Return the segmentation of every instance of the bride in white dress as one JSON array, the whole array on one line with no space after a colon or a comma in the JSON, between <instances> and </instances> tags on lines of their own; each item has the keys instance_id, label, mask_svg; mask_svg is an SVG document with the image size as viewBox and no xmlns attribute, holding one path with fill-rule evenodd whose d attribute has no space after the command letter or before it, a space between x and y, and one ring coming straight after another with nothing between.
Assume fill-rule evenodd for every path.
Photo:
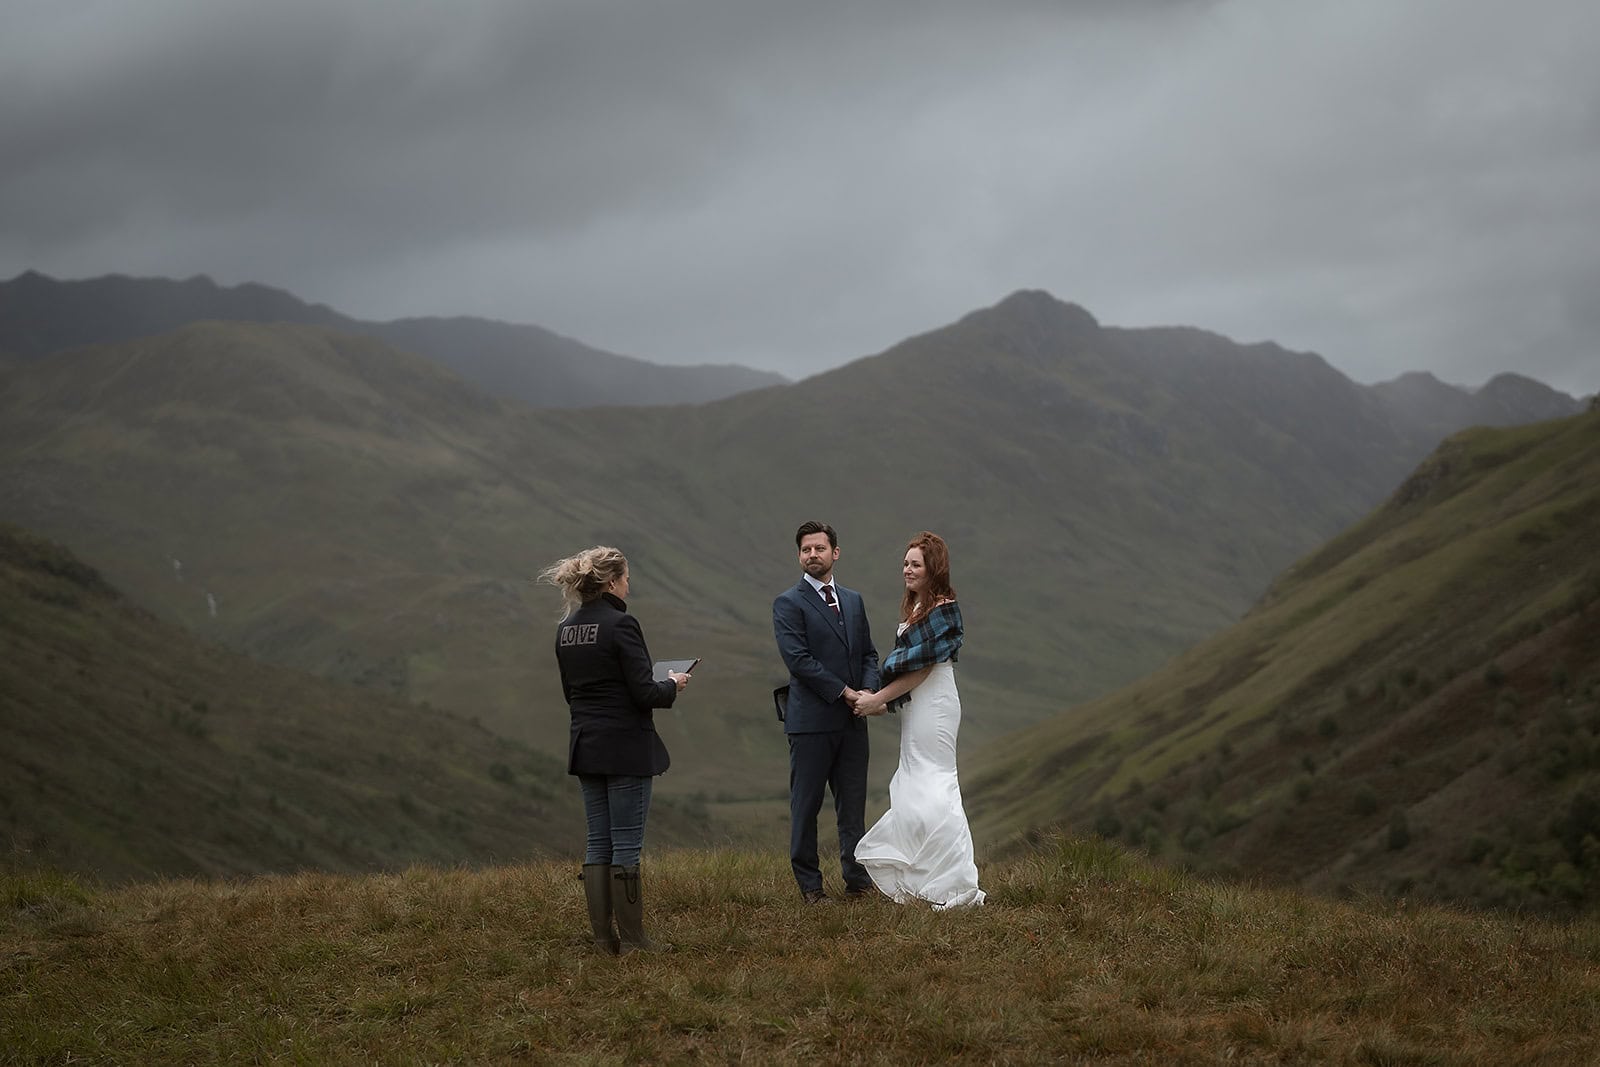
<instances>
[{"instance_id":1,"label":"bride in white dress","mask_svg":"<svg viewBox=\"0 0 1600 1067\"><path fill-rule=\"evenodd\" d=\"M862 836L855 850L856 860L868 870L878 888L898 903L921 898L940 910L981 905L986 896L979 887L973 845L958 783L956 749L961 713L954 666L962 639L961 615L949 578L948 552L943 539L926 531L911 540L904 559L905 592L895 648L883 662L881 690L862 693L855 707L859 715L877 715L894 706L900 711L900 761L890 784L890 810Z\"/></svg>"}]
</instances>

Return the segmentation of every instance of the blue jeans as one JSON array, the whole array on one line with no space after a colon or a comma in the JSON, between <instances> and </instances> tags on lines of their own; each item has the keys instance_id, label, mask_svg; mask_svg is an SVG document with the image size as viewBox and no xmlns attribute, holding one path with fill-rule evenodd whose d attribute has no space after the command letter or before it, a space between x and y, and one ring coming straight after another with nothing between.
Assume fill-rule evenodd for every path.
<instances>
[{"instance_id":1,"label":"blue jeans","mask_svg":"<svg viewBox=\"0 0 1600 1067\"><path fill-rule=\"evenodd\" d=\"M633 868L639 864L646 822L652 793L653 779L647 776L603 775L578 775L584 803L587 828L585 864L607 864Z\"/></svg>"}]
</instances>

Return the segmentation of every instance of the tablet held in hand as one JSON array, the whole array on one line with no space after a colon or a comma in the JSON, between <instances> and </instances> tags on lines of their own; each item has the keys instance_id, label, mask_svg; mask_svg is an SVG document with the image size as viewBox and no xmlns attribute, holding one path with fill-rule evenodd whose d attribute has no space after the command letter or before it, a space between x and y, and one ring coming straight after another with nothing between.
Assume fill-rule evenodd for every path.
<instances>
[{"instance_id":1,"label":"tablet held in hand","mask_svg":"<svg viewBox=\"0 0 1600 1067\"><path fill-rule=\"evenodd\" d=\"M667 680L669 672L686 674L691 673L696 665L700 662L700 658L692 659L668 660L657 661L653 665L653 678L657 681Z\"/></svg>"}]
</instances>

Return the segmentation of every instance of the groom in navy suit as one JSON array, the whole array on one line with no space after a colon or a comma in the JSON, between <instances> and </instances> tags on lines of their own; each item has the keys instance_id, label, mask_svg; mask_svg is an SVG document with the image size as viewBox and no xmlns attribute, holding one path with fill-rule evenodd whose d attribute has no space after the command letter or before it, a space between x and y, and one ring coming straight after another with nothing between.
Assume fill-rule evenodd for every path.
<instances>
[{"instance_id":1,"label":"groom in navy suit","mask_svg":"<svg viewBox=\"0 0 1600 1067\"><path fill-rule=\"evenodd\" d=\"M859 691L874 691L880 686L878 661L861 595L833 583L832 570L840 554L832 527L813 520L800 526L795 538L804 575L796 585L777 596L772 607L776 644L790 674L784 726L790 750L791 864L804 901L808 904L827 903L818 858L817 821L826 788L833 792L839 837L841 868L848 897L872 894L872 878L855 859L855 846L864 833L868 743L866 720L852 711Z\"/></svg>"}]
</instances>

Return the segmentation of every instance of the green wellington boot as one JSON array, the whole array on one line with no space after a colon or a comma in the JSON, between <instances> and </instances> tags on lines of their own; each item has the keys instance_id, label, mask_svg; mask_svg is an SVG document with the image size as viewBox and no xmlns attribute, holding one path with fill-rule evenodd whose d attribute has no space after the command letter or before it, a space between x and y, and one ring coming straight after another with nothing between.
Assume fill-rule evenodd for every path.
<instances>
[{"instance_id":1,"label":"green wellington boot","mask_svg":"<svg viewBox=\"0 0 1600 1067\"><path fill-rule=\"evenodd\" d=\"M628 867L612 866L610 870L612 898L620 939L620 954L625 955L638 951L649 952L670 950L670 945L652 940L646 935L643 925L643 907L640 871L638 866Z\"/></svg>"},{"instance_id":2,"label":"green wellington boot","mask_svg":"<svg viewBox=\"0 0 1600 1067\"><path fill-rule=\"evenodd\" d=\"M619 939L613 924L613 899L611 869L609 864L591 864L583 866L581 877L584 883L586 900L593 936L594 949L604 954L615 955L619 953Z\"/></svg>"}]
</instances>

